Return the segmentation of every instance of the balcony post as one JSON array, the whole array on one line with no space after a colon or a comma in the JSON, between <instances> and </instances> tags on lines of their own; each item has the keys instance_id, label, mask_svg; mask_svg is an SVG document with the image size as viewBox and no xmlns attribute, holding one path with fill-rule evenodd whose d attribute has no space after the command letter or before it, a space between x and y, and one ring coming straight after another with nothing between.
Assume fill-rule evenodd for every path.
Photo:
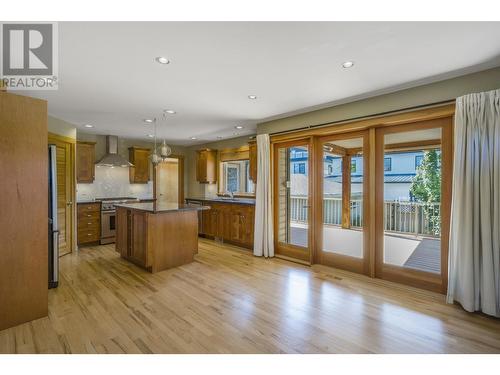
<instances>
[{"instance_id":1,"label":"balcony post","mask_svg":"<svg viewBox=\"0 0 500 375\"><path fill-rule=\"evenodd\" d=\"M351 225L350 218L350 211L351 207L350 203L351 191L351 156L346 154L342 158L342 228L349 229Z\"/></svg>"}]
</instances>

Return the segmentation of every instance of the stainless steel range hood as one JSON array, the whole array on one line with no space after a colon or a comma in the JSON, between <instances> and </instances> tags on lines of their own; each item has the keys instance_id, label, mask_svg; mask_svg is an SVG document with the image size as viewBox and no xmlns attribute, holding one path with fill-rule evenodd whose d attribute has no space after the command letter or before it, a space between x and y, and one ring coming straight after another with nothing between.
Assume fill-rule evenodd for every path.
<instances>
[{"instance_id":1,"label":"stainless steel range hood","mask_svg":"<svg viewBox=\"0 0 500 375\"><path fill-rule=\"evenodd\" d=\"M106 155L97 162L96 161L96 166L117 167L129 167L134 165L123 157L118 154L118 137L109 135L106 138Z\"/></svg>"}]
</instances>

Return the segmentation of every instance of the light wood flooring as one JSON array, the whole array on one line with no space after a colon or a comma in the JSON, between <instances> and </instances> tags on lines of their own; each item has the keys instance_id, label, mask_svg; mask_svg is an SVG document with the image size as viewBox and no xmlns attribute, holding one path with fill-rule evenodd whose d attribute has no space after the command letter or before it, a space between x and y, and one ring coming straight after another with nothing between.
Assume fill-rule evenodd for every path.
<instances>
[{"instance_id":1,"label":"light wood flooring","mask_svg":"<svg viewBox=\"0 0 500 375\"><path fill-rule=\"evenodd\" d=\"M0 353L464 353L500 353L500 320L477 314L469 314L457 306L444 304L444 296L321 266L307 267L282 260L255 258L247 251L201 239L195 262L172 270L151 274L119 258L112 245L89 247L61 258L59 288L49 291L49 317L41 319L0 332Z\"/></svg>"}]
</instances>

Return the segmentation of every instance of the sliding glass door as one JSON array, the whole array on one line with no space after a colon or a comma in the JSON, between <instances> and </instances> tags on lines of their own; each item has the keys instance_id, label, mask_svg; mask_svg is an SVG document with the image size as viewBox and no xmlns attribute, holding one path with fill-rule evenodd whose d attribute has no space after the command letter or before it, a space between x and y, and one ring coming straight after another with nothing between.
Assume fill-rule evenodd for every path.
<instances>
[{"instance_id":1,"label":"sliding glass door","mask_svg":"<svg viewBox=\"0 0 500 375\"><path fill-rule=\"evenodd\" d=\"M275 144L274 148L275 172L274 188L275 206L275 250L277 254L307 262L310 262L310 183L311 170L310 165L310 146L308 140L293 142L289 142L282 144Z\"/></svg>"},{"instance_id":2,"label":"sliding glass door","mask_svg":"<svg viewBox=\"0 0 500 375\"><path fill-rule=\"evenodd\" d=\"M451 177L451 119L441 119L432 121L390 127L377 130L377 166L376 171L377 187L376 214L377 220L376 273L378 277L438 291L446 290L448 233Z\"/></svg>"},{"instance_id":3,"label":"sliding glass door","mask_svg":"<svg viewBox=\"0 0 500 375\"><path fill-rule=\"evenodd\" d=\"M319 183L316 184L317 202L315 206L318 210L316 231L317 251L317 262L324 264L361 273L367 273L367 241L368 237L365 214L368 210L368 156L366 152L368 139L366 131L319 138L317 145L318 158L316 159Z\"/></svg>"}]
</instances>

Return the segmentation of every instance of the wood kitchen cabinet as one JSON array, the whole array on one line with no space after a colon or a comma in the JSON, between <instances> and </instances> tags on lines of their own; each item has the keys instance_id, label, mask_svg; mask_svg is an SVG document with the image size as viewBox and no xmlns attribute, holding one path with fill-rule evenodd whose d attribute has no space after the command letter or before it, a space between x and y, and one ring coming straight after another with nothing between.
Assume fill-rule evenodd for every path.
<instances>
[{"instance_id":1,"label":"wood kitchen cabinet","mask_svg":"<svg viewBox=\"0 0 500 375\"><path fill-rule=\"evenodd\" d=\"M95 176L95 142L89 142L77 141L76 148L76 167L77 183L93 183Z\"/></svg>"},{"instance_id":2,"label":"wood kitchen cabinet","mask_svg":"<svg viewBox=\"0 0 500 375\"><path fill-rule=\"evenodd\" d=\"M250 204L226 203L215 203L209 200L205 201L199 200L205 205L210 206L209 210L202 211L200 220L201 224L199 227L199 234L209 238L217 238L229 243L248 248L253 248L254 221L255 213L255 206ZM191 201L188 199L188 203Z\"/></svg>"},{"instance_id":3,"label":"wood kitchen cabinet","mask_svg":"<svg viewBox=\"0 0 500 375\"><path fill-rule=\"evenodd\" d=\"M254 141L250 142L249 143L249 176L251 180L255 183L256 183L257 179L257 143Z\"/></svg>"},{"instance_id":4,"label":"wood kitchen cabinet","mask_svg":"<svg viewBox=\"0 0 500 375\"><path fill-rule=\"evenodd\" d=\"M115 244L115 250L121 254L121 256L136 264L146 268L151 267L151 258L148 254L147 247L147 213L133 210L127 210L119 207L116 212L117 228Z\"/></svg>"},{"instance_id":5,"label":"wood kitchen cabinet","mask_svg":"<svg viewBox=\"0 0 500 375\"><path fill-rule=\"evenodd\" d=\"M78 203L77 208L77 244L80 246L96 243L100 241L101 229L101 214L100 203L96 202L92 202L90 203Z\"/></svg>"},{"instance_id":6,"label":"wood kitchen cabinet","mask_svg":"<svg viewBox=\"0 0 500 375\"><path fill-rule=\"evenodd\" d=\"M148 183L150 176L150 155L151 151L147 148L131 147L129 149L129 160L134 166L129 168L129 177L130 183Z\"/></svg>"},{"instance_id":7,"label":"wood kitchen cabinet","mask_svg":"<svg viewBox=\"0 0 500 375\"><path fill-rule=\"evenodd\" d=\"M192 262L198 250L198 211L205 209L182 205L178 208L171 208L167 207L155 209L152 204L144 203L136 203L116 206L117 226L115 250L120 253L121 257L153 273Z\"/></svg>"},{"instance_id":8,"label":"wood kitchen cabinet","mask_svg":"<svg viewBox=\"0 0 500 375\"><path fill-rule=\"evenodd\" d=\"M198 182L203 183L215 183L217 180L217 150L204 149L202 150L197 150L196 171L196 178Z\"/></svg>"}]
</instances>

